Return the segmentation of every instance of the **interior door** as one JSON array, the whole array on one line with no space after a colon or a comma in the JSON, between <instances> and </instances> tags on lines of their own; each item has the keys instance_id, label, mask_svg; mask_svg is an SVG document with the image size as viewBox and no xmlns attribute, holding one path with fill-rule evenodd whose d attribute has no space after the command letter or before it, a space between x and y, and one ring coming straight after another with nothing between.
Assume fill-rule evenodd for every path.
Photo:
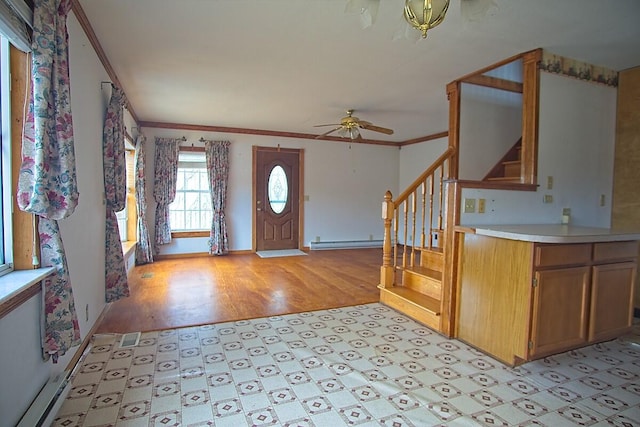
<instances>
[{"instance_id":1,"label":"interior door","mask_svg":"<svg viewBox=\"0 0 640 427\"><path fill-rule=\"evenodd\" d=\"M256 251L267 250L292 249L299 248L300 224L300 192L301 188L300 177L301 150L263 147L254 147L253 153L254 169L254 235Z\"/></svg>"}]
</instances>

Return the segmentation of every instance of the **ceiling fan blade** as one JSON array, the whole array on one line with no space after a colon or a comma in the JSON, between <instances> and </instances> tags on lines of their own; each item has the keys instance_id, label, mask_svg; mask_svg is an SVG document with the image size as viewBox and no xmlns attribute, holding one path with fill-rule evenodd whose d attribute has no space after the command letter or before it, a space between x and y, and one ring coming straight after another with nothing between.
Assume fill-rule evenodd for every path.
<instances>
[{"instance_id":1,"label":"ceiling fan blade","mask_svg":"<svg viewBox=\"0 0 640 427\"><path fill-rule=\"evenodd\" d=\"M391 136L394 132L392 129L376 126L368 122L363 121L359 121L359 126L364 129L373 131L386 134Z\"/></svg>"},{"instance_id":2,"label":"ceiling fan blade","mask_svg":"<svg viewBox=\"0 0 640 427\"><path fill-rule=\"evenodd\" d=\"M339 130L342 127L340 126L337 127L323 134L316 136L315 140L316 139L326 136L335 131Z\"/></svg>"},{"instance_id":3,"label":"ceiling fan blade","mask_svg":"<svg viewBox=\"0 0 640 427\"><path fill-rule=\"evenodd\" d=\"M339 124L336 123L332 124L327 124L315 125L312 127L317 127L334 126L342 126Z\"/></svg>"}]
</instances>

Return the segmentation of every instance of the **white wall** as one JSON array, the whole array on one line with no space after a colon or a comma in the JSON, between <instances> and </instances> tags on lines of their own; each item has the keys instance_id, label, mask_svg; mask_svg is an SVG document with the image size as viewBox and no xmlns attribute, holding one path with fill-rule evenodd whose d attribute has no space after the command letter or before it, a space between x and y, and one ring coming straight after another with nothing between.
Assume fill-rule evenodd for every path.
<instances>
[{"instance_id":1,"label":"white wall","mask_svg":"<svg viewBox=\"0 0 640 427\"><path fill-rule=\"evenodd\" d=\"M522 109L522 98L520 94L467 84L463 84L461 93L459 178L466 180L481 180L521 137Z\"/></svg>"},{"instance_id":2,"label":"white wall","mask_svg":"<svg viewBox=\"0 0 640 427\"><path fill-rule=\"evenodd\" d=\"M444 137L433 140L415 144L403 146L400 150L399 186L398 189L399 192L403 191L439 157L446 151L448 144L448 137ZM400 194L393 193L394 198Z\"/></svg>"},{"instance_id":3,"label":"white wall","mask_svg":"<svg viewBox=\"0 0 640 427\"><path fill-rule=\"evenodd\" d=\"M64 243L82 338L86 336L105 306L104 297L104 262L105 208L103 203L102 148L102 130L107 99L101 85L108 77L75 17L72 13L68 20L70 48L71 98L73 114L78 185L80 194L79 204L72 216L59 222ZM2 380L0 384L0 425L14 425L19 419L51 375L65 369L76 349L72 349L55 364L42 362L39 340L39 315L41 303L39 294L16 309L0 321L0 334L2 341L0 348L0 365Z\"/></svg>"},{"instance_id":4,"label":"white wall","mask_svg":"<svg viewBox=\"0 0 640 427\"><path fill-rule=\"evenodd\" d=\"M340 241L382 239L383 227L380 215L380 205L387 190L396 191L399 167L398 149L394 147L313 140L268 137L255 135L217 134L202 132L147 128L142 130L147 137L147 196L149 229L152 240L154 235L155 201L153 197L154 143L155 137L187 137L186 145L197 145L200 138L231 141L230 154L230 171L226 213L230 251L252 250L252 145L304 149L304 195L309 197L304 203L303 243L307 246L318 237L323 241ZM170 244L161 246L160 254L197 253L207 252L207 238L192 238L188 239L174 239Z\"/></svg>"},{"instance_id":5,"label":"white wall","mask_svg":"<svg viewBox=\"0 0 640 427\"><path fill-rule=\"evenodd\" d=\"M534 192L524 192L464 189L462 194L463 198L486 198L486 214L463 214L461 222L465 224L489 224L560 223L563 208L571 208L571 223L576 225L606 227L610 225L616 114L616 88L589 83L563 76L542 72L540 82L539 149L538 154L538 190ZM547 189L547 176L553 176L553 189ZM553 203L543 203L544 195L552 195ZM605 206L599 206L601 194L605 199Z\"/></svg>"}]
</instances>

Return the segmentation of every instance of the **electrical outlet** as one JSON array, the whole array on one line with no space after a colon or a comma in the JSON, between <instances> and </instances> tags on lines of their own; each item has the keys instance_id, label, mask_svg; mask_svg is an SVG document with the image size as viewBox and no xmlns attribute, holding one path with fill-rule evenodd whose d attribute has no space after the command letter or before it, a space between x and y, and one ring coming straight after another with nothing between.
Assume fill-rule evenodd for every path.
<instances>
[{"instance_id":1,"label":"electrical outlet","mask_svg":"<svg viewBox=\"0 0 640 427\"><path fill-rule=\"evenodd\" d=\"M479 198L478 201L478 213L485 213L485 199L483 198Z\"/></svg>"},{"instance_id":2,"label":"electrical outlet","mask_svg":"<svg viewBox=\"0 0 640 427\"><path fill-rule=\"evenodd\" d=\"M316 236L315 238L315 242L320 242L321 240L320 236Z\"/></svg>"},{"instance_id":3,"label":"electrical outlet","mask_svg":"<svg viewBox=\"0 0 640 427\"><path fill-rule=\"evenodd\" d=\"M600 206L605 206L606 202L605 194L601 194L600 197Z\"/></svg>"},{"instance_id":4,"label":"electrical outlet","mask_svg":"<svg viewBox=\"0 0 640 427\"><path fill-rule=\"evenodd\" d=\"M369 236L369 240L372 241L373 239L373 234L370 234Z\"/></svg>"},{"instance_id":5,"label":"electrical outlet","mask_svg":"<svg viewBox=\"0 0 640 427\"><path fill-rule=\"evenodd\" d=\"M467 213L474 213L475 211L475 203L476 203L475 199L467 198L465 198L464 201L464 212Z\"/></svg>"},{"instance_id":6,"label":"electrical outlet","mask_svg":"<svg viewBox=\"0 0 640 427\"><path fill-rule=\"evenodd\" d=\"M551 203L553 203L553 196L549 194L545 195L544 196L543 202L546 204Z\"/></svg>"},{"instance_id":7,"label":"electrical outlet","mask_svg":"<svg viewBox=\"0 0 640 427\"><path fill-rule=\"evenodd\" d=\"M547 179L547 189L549 189L549 190L553 188L553 178L552 176L548 176Z\"/></svg>"},{"instance_id":8,"label":"electrical outlet","mask_svg":"<svg viewBox=\"0 0 640 427\"><path fill-rule=\"evenodd\" d=\"M562 215L571 215L571 209L569 208L563 208L562 213Z\"/></svg>"}]
</instances>

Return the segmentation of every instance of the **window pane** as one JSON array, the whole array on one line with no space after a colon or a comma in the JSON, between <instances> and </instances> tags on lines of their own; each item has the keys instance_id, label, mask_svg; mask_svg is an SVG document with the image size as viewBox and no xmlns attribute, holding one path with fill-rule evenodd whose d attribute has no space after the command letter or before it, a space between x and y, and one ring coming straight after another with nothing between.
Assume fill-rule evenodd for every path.
<instances>
[{"instance_id":1,"label":"window pane","mask_svg":"<svg viewBox=\"0 0 640 427\"><path fill-rule=\"evenodd\" d=\"M178 172L181 177L180 184L177 188L176 196L170 208L172 213L172 220L171 226L173 230L209 230L211 222L211 204L206 167L205 153L201 152L182 152L180 155L180 161L178 167ZM173 216L178 217L178 214L182 217L173 221Z\"/></svg>"},{"instance_id":2,"label":"window pane","mask_svg":"<svg viewBox=\"0 0 640 427\"><path fill-rule=\"evenodd\" d=\"M281 166L277 165L271 171L268 182L268 196L270 205L275 214L279 214L285 209L288 196L288 184L286 175L284 170Z\"/></svg>"}]
</instances>

